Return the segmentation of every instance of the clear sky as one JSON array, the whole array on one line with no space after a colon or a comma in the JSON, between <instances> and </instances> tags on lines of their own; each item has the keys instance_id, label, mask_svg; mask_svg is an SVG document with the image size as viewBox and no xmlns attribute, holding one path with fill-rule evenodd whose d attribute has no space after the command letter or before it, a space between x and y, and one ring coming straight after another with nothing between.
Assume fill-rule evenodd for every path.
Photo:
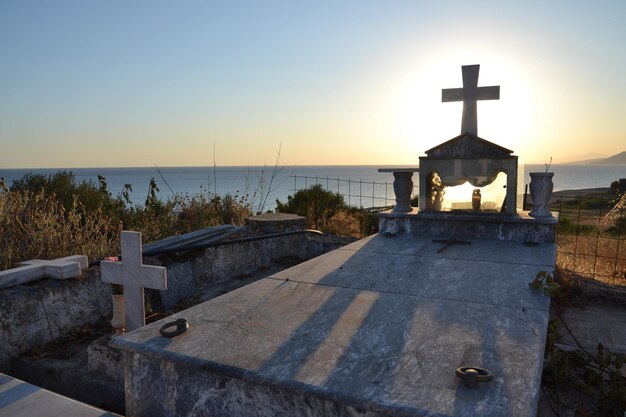
<instances>
[{"instance_id":1,"label":"clear sky","mask_svg":"<svg viewBox=\"0 0 626 417\"><path fill-rule=\"evenodd\" d=\"M525 162L545 162L553 155L555 163L626 151L626 1L525 0L521 1L255 1L60 1L0 0L0 168L213 165L213 143L217 165L260 165L273 162L281 145L281 164L416 164L424 151L460 133L462 103L441 103L441 88L462 87L461 64L481 64L479 86L501 85L501 100L478 103L478 135L515 151Z\"/></svg>"}]
</instances>

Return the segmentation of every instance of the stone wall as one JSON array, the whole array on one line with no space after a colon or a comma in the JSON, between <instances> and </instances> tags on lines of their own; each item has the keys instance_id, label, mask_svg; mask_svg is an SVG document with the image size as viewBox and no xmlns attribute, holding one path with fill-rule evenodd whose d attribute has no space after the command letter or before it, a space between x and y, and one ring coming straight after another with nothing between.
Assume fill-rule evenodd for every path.
<instances>
[{"instance_id":1,"label":"stone wall","mask_svg":"<svg viewBox=\"0 0 626 417\"><path fill-rule=\"evenodd\" d=\"M143 262L167 267L168 281L168 289L163 291L145 290L151 305L167 310L172 308L182 300L192 296L202 285L222 283L238 278L248 276L277 264L285 263L291 265L310 259L346 244L355 239L303 233L230 244L225 244L194 251L163 255L144 260Z\"/></svg>"},{"instance_id":2,"label":"stone wall","mask_svg":"<svg viewBox=\"0 0 626 417\"><path fill-rule=\"evenodd\" d=\"M197 282L217 282L244 275L250 274L257 270L268 267L284 258L295 258L301 261L307 260L320 255L327 251L322 241L303 234L298 234L230 245L218 246L205 249L201 255L194 257L191 261L192 270Z\"/></svg>"},{"instance_id":3,"label":"stone wall","mask_svg":"<svg viewBox=\"0 0 626 417\"><path fill-rule=\"evenodd\" d=\"M11 358L32 348L60 338L81 326L110 318L112 309L109 284L100 283L99 269L93 268L86 271L81 278L64 280L45 279L28 284L0 290L0 372L7 372L10 365ZM265 269L285 258L296 258L291 261L303 261L319 255L347 243L354 239L304 234L285 236L213 247L196 251L158 257L151 262L147 257L144 263L161 264L168 268L168 290L159 292L152 290L145 291L150 296L159 296L161 307L166 309L171 308L181 300L193 295L200 285L216 282L224 282Z\"/></svg>"},{"instance_id":4,"label":"stone wall","mask_svg":"<svg viewBox=\"0 0 626 417\"><path fill-rule=\"evenodd\" d=\"M84 325L94 323L110 314L111 308L110 286L100 282L99 275L95 270L87 270L80 278L61 280L45 279L29 284L0 290L0 371L7 372L12 357L31 348L60 338L66 335L72 330Z\"/></svg>"}]
</instances>

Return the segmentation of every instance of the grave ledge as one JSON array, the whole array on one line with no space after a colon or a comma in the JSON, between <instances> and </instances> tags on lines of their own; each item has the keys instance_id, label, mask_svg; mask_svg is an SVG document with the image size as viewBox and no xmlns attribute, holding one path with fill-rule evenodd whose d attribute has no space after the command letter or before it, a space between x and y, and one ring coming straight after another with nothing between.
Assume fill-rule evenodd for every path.
<instances>
[{"instance_id":1,"label":"grave ledge","mask_svg":"<svg viewBox=\"0 0 626 417\"><path fill-rule=\"evenodd\" d=\"M322 401L332 403L336 406L344 406L356 409L360 411L374 412L376 417L406 416L425 415L432 415L426 409L400 405L376 403L370 400L341 394L333 390L293 380L288 380L262 375L256 372L205 360L194 359L187 356L174 354L170 355L163 352L159 354L145 350L137 349L124 350L124 363L134 362L133 370L138 373L136 360L141 361L146 370L166 368L170 373L173 367L178 375L202 375L204 379L211 378L218 380L232 378L240 381L245 387L245 392L254 392L256 386L262 386L290 397L299 396L303 399L309 397ZM120 349L125 349L120 345L114 345ZM164 366L164 362L169 364Z\"/></svg>"},{"instance_id":2,"label":"grave ledge","mask_svg":"<svg viewBox=\"0 0 626 417\"><path fill-rule=\"evenodd\" d=\"M339 394L331 389L325 389L320 386L283 378L268 374L262 374L257 371L228 365L203 358L193 357L186 354L170 351L165 347L172 341L159 335L157 329L165 323L184 317L195 316L192 310L197 310L196 306L146 326L141 330L142 336L138 332L133 340L128 340L128 336L115 337L110 340L109 346L123 354L125 366L129 362L140 358L149 362L157 361L151 365L158 369L162 368L161 363L168 362L176 367L182 366L187 371L193 369L214 374L218 377L235 378L246 383L263 385L273 389L279 389L288 394L305 395L311 395L321 400L336 402L359 408L364 408L384 413L396 413L404 409L416 410L414 407L400 407L393 405L387 407L381 406L368 400L361 400L357 397ZM134 340L146 337L146 333L154 333L154 337L146 340L142 343ZM180 339L185 336L177 336L176 339ZM150 332L149 328L155 329Z\"/></svg>"},{"instance_id":3,"label":"grave ledge","mask_svg":"<svg viewBox=\"0 0 626 417\"><path fill-rule=\"evenodd\" d=\"M555 212L549 217L531 217L528 211L518 210L515 214L493 213L482 213L478 214L461 212L423 212L414 207L411 212L400 213L389 210L379 213L379 231L386 236L405 235L464 237L479 239L489 239L538 243L555 243L559 213Z\"/></svg>"}]
</instances>

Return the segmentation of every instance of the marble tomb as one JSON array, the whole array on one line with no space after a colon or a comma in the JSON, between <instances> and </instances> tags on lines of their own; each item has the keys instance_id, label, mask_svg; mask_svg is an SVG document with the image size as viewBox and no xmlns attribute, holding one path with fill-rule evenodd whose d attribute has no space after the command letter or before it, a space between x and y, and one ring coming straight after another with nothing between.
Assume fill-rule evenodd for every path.
<instances>
[{"instance_id":1,"label":"marble tomb","mask_svg":"<svg viewBox=\"0 0 626 417\"><path fill-rule=\"evenodd\" d=\"M539 220L511 210L515 205L508 189L506 209L493 213L470 212L456 213L407 207L405 197L397 199L404 207L381 214L381 232L114 339L111 345L123 351L127 415L132 417L177 416L492 416L535 417L537 409L549 312L549 297L528 287L539 271L553 271L556 255L554 216ZM495 98L493 90L481 94L480 90L467 98ZM415 169L397 176L406 182ZM172 329L181 329L175 337L165 337ZM449 93L447 99L459 98L461 93ZM455 146L472 138L453 140ZM473 108L467 112L471 124Z\"/></svg>"}]
</instances>

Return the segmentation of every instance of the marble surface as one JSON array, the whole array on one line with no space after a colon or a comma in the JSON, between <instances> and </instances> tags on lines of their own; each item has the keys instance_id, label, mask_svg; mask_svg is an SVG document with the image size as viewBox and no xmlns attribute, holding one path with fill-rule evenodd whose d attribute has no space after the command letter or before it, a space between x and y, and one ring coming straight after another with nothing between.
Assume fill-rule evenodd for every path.
<instances>
[{"instance_id":1,"label":"marble surface","mask_svg":"<svg viewBox=\"0 0 626 417\"><path fill-rule=\"evenodd\" d=\"M439 255L436 251L442 246L428 239L408 236L391 238L376 235L304 263L113 340L112 345L125 350L128 415L147 416L166 409L168 415L221 415L244 416L286 415L330 416L338 415L399 416L532 416L536 414L550 299L527 288L539 270L551 270L556 252L554 243L531 248L515 242L477 240L468 246L452 246ZM467 388L454 374L458 366L480 366L493 372L494 380L475 389ZM170 339L159 336L159 326L178 317L187 317L191 328L183 335Z\"/></svg>"},{"instance_id":2,"label":"marble surface","mask_svg":"<svg viewBox=\"0 0 626 417\"><path fill-rule=\"evenodd\" d=\"M104 260L100 262L102 282L120 285L124 285L125 327L129 332L145 325L145 311L144 288L167 290L167 271L165 267L147 265L143 265L141 232L121 231L121 244L122 262L117 262Z\"/></svg>"},{"instance_id":3,"label":"marble surface","mask_svg":"<svg viewBox=\"0 0 626 417\"><path fill-rule=\"evenodd\" d=\"M406 235L462 238L525 242L530 241L537 243L555 243L558 220L558 212L549 217L537 218L530 217L527 211L518 211L514 214L484 213L480 214L445 212L434 212L420 211L414 208L410 213L397 213L390 210L379 213L379 232L388 235Z\"/></svg>"},{"instance_id":4,"label":"marble surface","mask_svg":"<svg viewBox=\"0 0 626 417\"><path fill-rule=\"evenodd\" d=\"M23 417L43 416L50 417L121 417L117 414L105 411L60 395L4 374L0 373L0 416Z\"/></svg>"}]
</instances>

